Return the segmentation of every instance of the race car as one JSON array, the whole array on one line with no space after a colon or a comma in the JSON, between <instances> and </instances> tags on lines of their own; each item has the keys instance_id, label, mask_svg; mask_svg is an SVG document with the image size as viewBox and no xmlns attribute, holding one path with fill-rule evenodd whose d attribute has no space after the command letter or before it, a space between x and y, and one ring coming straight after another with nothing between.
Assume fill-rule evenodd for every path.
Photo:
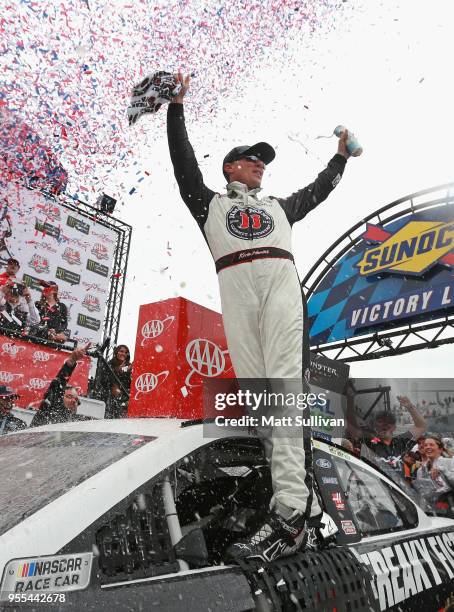
<instances>
[{"instance_id":1,"label":"race car","mask_svg":"<svg viewBox=\"0 0 454 612\"><path fill-rule=\"evenodd\" d=\"M307 550L266 564L254 559L235 565L225 563L224 552L231 542L240 540L262 521L272 493L270 475L261 444L253 432L230 431L213 438L203 423L167 418L97 420L49 425L0 437L0 609L125 610L205 611L382 610L448 610L454 600L454 520L426 515L405 492L373 466L330 442L314 439L314 468L317 490L324 506L323 527L316 552Z\"/></svg>"}]
</instances>

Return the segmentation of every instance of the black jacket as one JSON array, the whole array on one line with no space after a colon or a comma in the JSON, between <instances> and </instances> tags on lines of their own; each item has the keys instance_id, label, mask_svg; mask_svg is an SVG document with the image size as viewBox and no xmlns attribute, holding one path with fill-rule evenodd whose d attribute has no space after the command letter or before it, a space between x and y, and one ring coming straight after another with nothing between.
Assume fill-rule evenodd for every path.
<instances>
[{"instance_id":1,"label":"black jacket","mask_svg":"<svg viewBox=\"0 0 454 612\"><path fill-rule=\"evenodd\" d=\"M57 333L64 332L67 330L68 321L67 308L65 304L59 301L54 305L50 307L45 302L44 305L41 301L37 301L35 304L41 318L41 325L46 327L48 329L54 329Z\"/></svg>"},{"instance_id":2,"label":"black jacket","mask_svg":"<svg viewBox=\"0 0 454 612\"><path fill-rule=\"evenodd\" d=\"M98 394L104 401L107 401L111 394L111 390L112 386L117 384L117 382L108 369L101 363L100 366L101 370L99 375ZM114 371L124 388L129 392L131 384L131 370L124 371L115 370L113 360L110 360L108 363ZM123 400L127 400L122 391L121 398Z\"/></svg>"},{"instance_id":3,"label":"black jacket","mask_svg":"<svg viewBox=\"0 0 454 612\"><path fill-rule=\"evenodd\" d=\"M66 360L55 378L50 384L41 403L39 410L34 417L30 427L34 427L54 423L73 421L89 420L89 418L78 414L72 410L68 410L64 405L63 400L65 388L72 373L76 365L68 365Z\"/></svg>"}]
</instances>

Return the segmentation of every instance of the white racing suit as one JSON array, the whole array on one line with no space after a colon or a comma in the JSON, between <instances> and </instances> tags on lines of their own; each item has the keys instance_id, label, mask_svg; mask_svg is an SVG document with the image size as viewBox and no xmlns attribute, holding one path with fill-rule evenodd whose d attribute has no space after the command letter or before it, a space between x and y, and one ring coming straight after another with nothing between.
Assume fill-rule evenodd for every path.
<instances>
[{"instance_id":1,"label":"white racing suit","mask_svg":"<svg viewBox=\"0 0 454 612\"><path fill-rule=\"evenodd\" d=\"M226 194L215 193L206 187L186 131L182 104L172 103L168 109L167 127L170 153L181 196L204 234L216 264L219 281L224 325L229 351L237 378L271 379L297 379L303 382L303 372L308 381L309 363L309 345L305 319L305 302L291 252L291 226L326 198L340 180L347 159L337 153L313 183L285 199L270 197L258 198L259 189L248 190L247 186L238 182L229 183ZM279 508L280 504L305 514L306 518L319 515L321 511L317 497L313 492L313 475L310 433L296 437L280 437L269 428L258 432L264 439L266 452L271 461L271 470L274 494L271 505ZM304 409L303 418L309 418L309 409Z\"/></svg>"}]
</instances>

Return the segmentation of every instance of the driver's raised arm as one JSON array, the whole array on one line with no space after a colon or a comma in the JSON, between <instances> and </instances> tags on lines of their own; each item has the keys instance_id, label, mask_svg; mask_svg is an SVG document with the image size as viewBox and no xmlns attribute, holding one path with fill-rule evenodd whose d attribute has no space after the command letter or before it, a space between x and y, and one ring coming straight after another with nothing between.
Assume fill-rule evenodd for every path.
<instances>
[{"instance_id":1,"label":"driver's raised arm","mask_svg":"<svg viewBox=\"0 0 454 612\"><path fill-rule=\"evenodd\" d=\"M182 85L182 89L169 105L167 116L167 130L170 155L181 196L193 216L203 229L208 213L208 206L215 193L205 186L192 146L188 138L185 123L183 104L183 98L188 89L190 77L184 77L180 73L177 78Z\"/></svg>"},{"instance_id":2,"label":"driver's raised arm","mask_svg":"<svg viewBox=\"0 0 454 612\"><path fill-rule=\"evenodd\" d=\"M286 198L276 198L282 207L286 215L290 225L304 218L306 214L312 210L319 204L325 200L341 179L347 160L350 155L347 148L348 131L346 130L339 140L337 152L329 162L326 168L320 172L314 182Z\"/></svg>"}]
</instances>

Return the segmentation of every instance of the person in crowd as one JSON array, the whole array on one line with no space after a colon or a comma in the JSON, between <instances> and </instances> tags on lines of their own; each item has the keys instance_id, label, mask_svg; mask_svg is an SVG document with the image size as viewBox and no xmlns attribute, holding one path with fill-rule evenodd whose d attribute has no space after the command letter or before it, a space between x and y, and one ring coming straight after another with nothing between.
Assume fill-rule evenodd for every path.
<instances>
[{"instance_id":1,"label":"person in crowd","mask_svg":"<svg viewBox=\"0 0 454 612\"><path fill-rule=\"evenodd\" d=\"M415 453L417 460L420 464L425 463L426 459L425 450L425 441L426 437L427 436L423 435L416 440L417 444L415 444L411 450L411 451Z\"/></svg>"},{"instance_id":2,"label":"person in crowd","mask_svg":"<svg viewBox=\"0 0 454 612\"><path fill-rule=\"evenodd\" d=\"M74 349L50 384L41 403L38 411L34 417L30 427L34 427L51 423L56 423L70 421L86 420L90 418L77 414L77 408L80 403L77 390L67 383L76 366L78 361L84 356L91 343L86 344L88 345Z\"/></svg>"},{"instance_id":3,"label":"person in crowd","mask_svg":"<svg viewBox=\"0 0 454 612\"><path fill-rule=\"evenodd\" d=\"M0 287L6 284L7 280L13 280L11 281L17 280L16 276L20 268L20 265L17 259L9 258L6 263L5 270L4 272L0 274Z\"/></svg>"},{"instance_id":4,"label":"person in crowd","mask_svg":"<svg viewBox=\"0 0 454 612\"><path fill-rule=\"evenodd\" d=\"M402 462L401 458L404 453L410 451L416 440L423 434L427 427L426 422L407 396L397 396L401 406L407 410L413 420L414 426L402 434L395 434L396 426L396 417L390 411L382 411L375 416L371 427L365 426L358 426L355 412L353 408L354 400L354 388L347 385L346 391L347 395L347 429L354 438L360 438L362 443L362 456L370 459L375 462L386 462L392 469L400 470Z\"/></svg>"},{"instance_id":5,"label":"person in crowd","mask_svg":"<svg viewBox=\"0 0 454 612\"><path fill-rule=\"evenodd\" d=\"M41 318L41 326L45 338L51 341L61 343L65 342L69 338L69 333L67 329L68 321L68 315L67 306L59 300L58 293L58 285L54 282L43 282L42 294L40 300L36 302L36 306Z\"/></svg>"},{"instance_id":6,"label":"person in crowd","mask_svg":"<svg viewBox=\"0 0 454 612\"><path fill-rule=\"evenodd\" d=\"M0 286L0 327L16 331L28 331L28 328L39 324L40 319L39 314L33 303L30 291L27 286L10 278L3 286Z\"/></svg>"},{"instance_id":7,"label":"person in crowd","mask_svg":"<svg viewBox=\"0 0 454 612\"><path fill-rule=\"evenodd\" d=\"M403 473L405 481L409 486L412 486L417 474L420 464L417 459L416 453L409 451L404 454L402 458L403 462Z\"/></svg>"},{"instance_id":8,"label":"person in crowd","mask_svg":"<svg viewBox=\"0 0 454 612\"><path fill-rule=\"evenodd\" d=\"M129 398L123 391L115 378L108 369L101 365L101 372L99 378L99 396L106 404L106 418L121 418L126 416L128 406ZM125 345L119 345L114 348L113 357L108 363L126 391L129 393L131 382L131 378L132 364L130 360L130 353L129 348Z\"/></svg>"},{"instance_id":9,"label":"person in crowd","mask_svg":"<svg viewBox=\"0 0 454 612\"><path fill-rule=\"evenodd\" d=\"M448 480L454 484L454 458L450 457L446 455L446 450L441 439L436 436L427 436L424 444L426 459L425 467L430 474L432 478L436 478L441 475L444 475Z\"/></svg>"},{"instance_id":10,"label":"person in crowd","mask_svg":"<svg viewBox=\"0 0 454 612\"><path fill-rule=\"evenodd\" d=\"M415 484L428 506L433 508L437 502L444 501L447 503L447 507L451 514L454 510L454 457L443 457L444 447L441 439L434 435L428 435L425 440L425 453L427 460L418 470Z\"/></svg>"},{"instance_id":11,"label":"person in crowd","mask_svg":"<svg viewBox=\"0 0 454 612\"><path fill-rule=\"evenodd\" d=\"M341 442L341 446L349 451L349 452L354 453L355 451L352 441L346 438L342 438Z\"/></svg>"},{"instance_id":12,"label":"person in crowd","mask_svg":"<svg viewBox=\"0 0 454 612\"><path fill-rule=\"evenodd\" d=\"M452 439L445 437L447 438L442 438L442 440L444 448L443 456L446 457L450 457L450 458L454 457L454 453L451 447L450 448L451 440Z\"/></svg>"},{"instance_id":13,"label":"person in crowd","mask_svg":"<svg viewBox=\"0 0 454 612\"><path fill-rule=\"evenodd\" d=\"M0 435L2 435L23 429L27 427L26 423L22 420L16 417L11 413L14 407L14 400L19 397L12 388L4 385L0 385Z\"/></svg>"}]
</instances>

